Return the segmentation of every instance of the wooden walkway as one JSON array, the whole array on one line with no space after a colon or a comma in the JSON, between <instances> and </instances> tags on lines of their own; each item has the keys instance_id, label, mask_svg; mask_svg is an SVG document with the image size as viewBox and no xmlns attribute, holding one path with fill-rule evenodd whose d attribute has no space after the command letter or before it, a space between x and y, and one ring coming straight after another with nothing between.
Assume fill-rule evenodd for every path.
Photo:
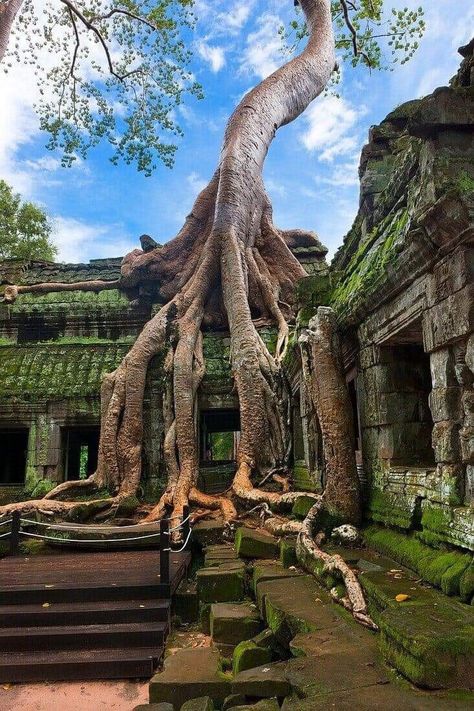
<instances>
[{"instance_id":1,"label":"wooden walkway","mask_svg":"<svg viewBox=\"0 0 474 711\"><path fill-rule=\"evenodd\" d=\"M47 556L9 557L0 560L0 682L44 680L137 677L151 675L161 657L170 622L171 598L190 564L190 553L173 553L170 557L170 581L167 585L160 581L160 560L158 551L117 551L113 552L73 552Z\"/></svg>"}]
</instances>

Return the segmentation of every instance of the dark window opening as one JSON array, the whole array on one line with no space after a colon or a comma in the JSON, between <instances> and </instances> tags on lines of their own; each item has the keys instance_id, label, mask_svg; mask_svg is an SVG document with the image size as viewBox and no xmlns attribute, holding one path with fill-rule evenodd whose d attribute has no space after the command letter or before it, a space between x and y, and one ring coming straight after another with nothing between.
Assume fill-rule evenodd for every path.
<instances>
[{"instance_id":1,"label":"dark window opening","mask_svg":"<svg viewBox=\"0 0 474 711\"><path fill-rule=\"evenodd\" d=\"M21 429L17 430L0 430L0 485L20 485L24 484L27 458L28 444L28 429Z\"/></svg>"},{"instance_id":2,"label":"dark window opening","mask_svg":"<svg viewBox=\"0 0 474 711\"><path fill-rule=\"evenodd\" d=\"M36 318L25 318L18 326L18 334L17 339L18 343L37 342L57 340L63 336L65 331L65 321L63 320L53 323L48 323L42 318L38 317Z\"/></svg>"},{"instance_id":3,"label":"dark window opening","mask_svg":"<svg viewBox=\"0 0 474 711\"><path fill-rule=\"evenodd\" d=\"M348 389L351 405L354 436L354 447L356 454L356 458L357 464L361 464L362 462L360 429L358 405L357 390L357 378L355 377L348 382Z\"/></svg>"},{"instance_id":4,"label":"dark window opening","mask_svg":"<svg viewBox=\"0 0 474 711\"><path fill-rule=\"evenodd\" d=\"M94 473L97 467L98 456L99 438L100 431L98 427L78 427L76 428L67 428L63 432L64 474L64 480L73 480L84 479Z\"/></svg>"},{"instance_id":5,"label":"dark window opening","mask_svg":"<svg viewBox=\"0 0 474 711\"><path fill-rule=\"evenodd\" d=\"M432 466L435 462L431 439L433 427L433 421L429 405L429 396L432 386L429 357L425 352L421 343L421 334L414 325L390 341L390 345L384 347L385 353L384 359L386 370L385 392L381 394L385 399L387 420L392 431L391 444L392 451L389 456L393 464L401 466Z\"/></svg>"},{"instance_id":6,"label":"dark window opening","mask_svg":"<svg viewBox=\"0 0 474 711\"><path fill-rule=\"evenodd\" d=\"M210 463L213 462L228 462L235 461L237 456L237 451L240 435L240 416L238 410L213 410L201 412L200 431L200 438L201 448L200 457L202 462Z\"/></svg>"}]
</instances>

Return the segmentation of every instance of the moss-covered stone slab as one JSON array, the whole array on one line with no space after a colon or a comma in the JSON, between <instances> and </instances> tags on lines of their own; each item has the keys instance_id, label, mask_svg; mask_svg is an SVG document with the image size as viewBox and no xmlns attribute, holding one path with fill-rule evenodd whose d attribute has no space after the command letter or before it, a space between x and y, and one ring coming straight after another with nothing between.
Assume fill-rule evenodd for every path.
<instances>
[{"instance_id":1,"label":"moss-covered stone slab","mask_svg":"<svg viewBox=\"0 0 474 711\"><path fill-rule=\"evenodd\" d=\"M235 549L239 557L244 558L275 559L279 559L279 547L277 539L267 534L251 529L244 527L237 529L235 540Z\"/></svg>"},{"instance_id":2,"label":"moss-covered stone slab","mask_svg":"<svg viewBox=\"0 0 474 711\"><path fill-rule=\"evenodd\" d=\"M268 580L292 578L303 575L303 573L299 570L290 570L286 568L280 563L273 561L263 561L254 563L252 579L252 588L256 594L258 583Z\"/></svg>"},{"instance_id":3,"label":"moss-covered stone slab","mask_svg":"<svg viewBox=\"0 0 474 711\"><path fill-rule=\"evenodd\" d=\"M173 606L173 614L179 617L181 621L189 623L196 622L199 618L199 603L196 583L183 580L174 594L172 602Z\"/></svg>"},{"instance_id":4,"label":"moss-covered stone slab","mask_svg":"<svg viewBox=\"0 0 474 711\"><path fill-rule=\"evenodd\" d=\"M316 502L314 497L306 496L300 496L293 505L292 510L293 515L302 521L306 517L309 511L314 505Z\"/></svg>"},{"instance_id":5,"label":"moss-covered stone slab","mask_svg":"<svg viewBox=\"0 0 474 711\"><path fill-rule=\"evenodd\" d=\"M233 707L246 704L246 697L240 694L230 694L224 701L222 707L222 711L229 711Z\"/></svg>"},{"instance_id":6,"label":"moss-covered stone slab","mask_svg":"<svg viewBox=\"0 0 474 711\"><path fill-rule=\"evenodd\" d=\"M257 595L260 609L264 608L265 621L281 645L287 648L291 640L298 633L330 628L340 623L340 619L328 595L314 580L311 576L299 576L295 577L258 582Z\"/></svg>"},{"instance_id":7,"label":"moss-covered stone slab","mask_svg":"<svg viewBox=\"0 0 474 711\"><path fill-rule=\"evenodd\" d=\"M383 554L391 557L408 568L415 571L428 582L440 588L448 595L460 595L461 579L470 566L472 559L470 555L454 551L436 550L422 543L413 535L403 534L392 530L371 526L364 531L364 537L367 543Z\"/></svg>"},{"instance_id":8,"label":"moss-covered stone slab","mask_svg":"<svg viewBox=\"0 0 474 711\"><path fill-rule=\"evenodd\" d=\"M198 597L201 603L230 602L239 601L244 598L245 588L244 584L245 570L244 565L239 562L232 564L222 564L217 567L202 568L197 572L196 576Z\"/></svg>"},{"instance_id":9,"label":"moss-covered stone slab","mask_svg":"<svg viewBox=\"0 0 474 711\"><path fill-rule=\"evenodd\" d=\"M237 553L231 544L227 545L213 545L206 547L204 563L205 567L215 567L225 562L231 562L238 559Z\"/></svg>"},{"instance_id":10,"label":"moss-covered stone slab","mask_svg":"<svg viewBox=\"0 0 474 711\"><path fill-rule=\"evenodd\" d=\"M268 664L272 661L273 654L271 649L257 644L252 640L246 640L238 644L234 649L232 661L232 666L233 674L236 675L242 671L263 665Z\"/></svg>"},{"instance_id":11,"label":"moss-covered stone slab","mask_svg":"<svg viewBox=\"0 0 474 711\"><path fill-rule=\"evenodd\" d=\"M250 639L260 631L261 627L261 622L255 605L251 603L231 604L233 603L216 603L211 605L210 622L210 631L213 642L223 643L231 645L236 645L241 641Z\"/></svg>"},{"instance_id":12,"label":"moss-covered stone slab","mask_svg":"<svg viewBox=\"0 0 474 711\"><path fill-rule=\"evenodd\" d=\"M403 709L411 711L465 711L474 704L474 696L466 692L451 696L447 694L428 693L413 689L408 690L401 685L393 684L376 684L348 690L322 691L306 699L301 699L296 696L287 697L283 703L280 711L326 711L331 708L340 711L354 711L358 709L365 711L390 711L397 709Z\"/></svg>"},{"instance_id":13,"label":"moss-covered stone slab","mask_svg":"<svg viewBox=\"0 0 474 711\"><path fill-rule=\"evenodd\" d=\"M241 694L246 696L259 698L284 697L288 695L291 691L291 686L286 677L286 668L284 663L275 663L257 667L241 672L235 676L232 682L232 692Z\"/></svg>"},{"instance_id":14,"label":"moss-covered stone slab","mask_svg":"<svg viewBox=\"0 0 474 711\"><path fill-rule=\"evenodd\" d=\"M474 601L474 562L466 569L461 577L459 586L461 599L465 602L470 602Z\"/></svg>"},{"instance_id":15,"label":"moss-covered stone slab","mask_svg":"<svg viewBox=\"0 0 474 711\"><path fill-rule=\"evenodd\" d=\"M193 527L193 538L200 546L204 548L207 546L219 544L221 541L225 526L223 520L200 520Z\"/></svg>"},{"instance_id":16,"label":"moss-covered stone slab","mask_svg":"<svg viewBox=\"0 0 474 711\"><path fill-rule=\"evenodd\" d=\"M204 696L202 697L196 698L185 702L181 707L181 711L214 711L214 704L212 699L208 696Z\"/></svg>"},{"instance_id":17,"label":"moss-covered stone slab","mask_svg":"<svg viewBox=\"0 0 474 711\"><path fill-rule=\"evenodd\" d=\"M247 704L230 707L229 711L280 711L280 707L277 699L263 699L258 702L254 704Z\"/></svg>"},{"instance_id":18,"label":"moss-covered stone slab","mask_svg":"<svg viewBox=\"0 0 474 711\"><path fill-rule=\"evenodd\" d=\"M205 696L210 697L216 705L220 706L225 698L231 692L230 683L230 677L222 672L220 666L220 658L218 652L208 648L198 648L194 649L182 649L165 659L163 671L158 673L151 679L149 687L150 703L166 702L174 704L175 708L180 708L187 701Z\"/></svg>"},{"instance_id":19,"label":"moss-covered stone slab","mask_svg":"<svg viewBox=\"0 0 474 711\"><path fill-rule=\"evenodd\" d=\"M284 568L289 568L292 566L297 566L298 564L296 552L296 538L283 538L280 542L280 561Z\"/></svg>"},{"instance_id":20,"label":"moss-covered stone slab","mask_svg":"<svg viewBox=\"0 0 474 711\"><path fill-rule=\"evenodd\" d=\"M379 616L379 625L381 632L381 647L385 659L416 685L432 689L451 688L456 687L474 689L474 609L451 600L439 601L435 604L431 605L389 607Z\"/></svg>"}]
</instances>

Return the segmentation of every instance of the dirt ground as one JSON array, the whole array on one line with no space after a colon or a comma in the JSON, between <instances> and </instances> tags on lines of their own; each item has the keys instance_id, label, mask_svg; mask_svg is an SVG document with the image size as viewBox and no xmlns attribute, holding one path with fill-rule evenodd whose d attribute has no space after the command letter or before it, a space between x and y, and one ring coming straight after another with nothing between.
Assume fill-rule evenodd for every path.
<instances>
[{"instance_id":1,"label":"dirt ground","mask_svg":"<svg viewBox=\"0 0 474 711\"><path fill-rule=\"evenodd\" d=\"M47 682L4 685L0 685L0 711L98 711L102 710L125 711L131 711L136 705L148 703L148 681L118 680L106 681L68 682Z\"/></svg>"}]
</instances>

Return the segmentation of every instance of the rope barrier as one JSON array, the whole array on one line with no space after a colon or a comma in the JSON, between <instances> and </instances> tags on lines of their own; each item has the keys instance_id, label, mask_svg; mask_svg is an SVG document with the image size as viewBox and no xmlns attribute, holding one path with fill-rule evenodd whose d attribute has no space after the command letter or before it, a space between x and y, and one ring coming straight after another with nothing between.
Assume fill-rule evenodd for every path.
<instances>
[{"instance_id":1,"label":"rope barrier","mask_svg":"<svg viewBox=\"0 0 474 711\"><path fill-rule=\"evenodd\" d=\"M7 532L7 533L0 534L0 538L10 537L11 536L11 532Z\"/></svg>"},{"instance_id":2,"label":"rope barrier","mask_svg":"<svg viewBox=\"0 0 474 711\"><path fill-rule=\"evenodd\" d=\"M13 519L8 519L10 520L2 521L0 522L0 526L3 526L11 524L13 521Z\"/></svg>"},{"instance_id":3,"label":"rope barrier","mask_svg":"<svg viewBox=\"0 0 474 711\"><path fill-rule=\"evenodd\" d=\"M183 519L179 525L169 529L167 533L169 533L168 534L174 531L178 530L183 527L184 524L189 520L190 520L190 515L188 515L184 520Z\"/></svg>"},{"instance_id":4,"label":"rope barrier","mask_svg":"<svg viewBox=\"0 0 474 711\"><path fill-rule=\"evenodd\" d=\"M188 543L191 536L192 531L190 529L187 536L187 537L184 543L181 548L177 549L172 549L171 547L163 549L165 551L169 551L173 553L178 553L183 551L186 547Z\"/></svg>"},{"instance_id":5,"label":"rope barrier","mask_svg":"<svg viewBox=\"0 0 474 711\"><path fill-rule=\"evenodd\" d=\"M61 538L53 536L46 536L24 531L20 531L20 535L28 537L57 542L74 543L104 543L129 542L138 541L156 537L160 535L159 533L150 534L138 537L115 538L101 539L93 539L87 538L81 539Z\"/></svg>"}]
</instances>

